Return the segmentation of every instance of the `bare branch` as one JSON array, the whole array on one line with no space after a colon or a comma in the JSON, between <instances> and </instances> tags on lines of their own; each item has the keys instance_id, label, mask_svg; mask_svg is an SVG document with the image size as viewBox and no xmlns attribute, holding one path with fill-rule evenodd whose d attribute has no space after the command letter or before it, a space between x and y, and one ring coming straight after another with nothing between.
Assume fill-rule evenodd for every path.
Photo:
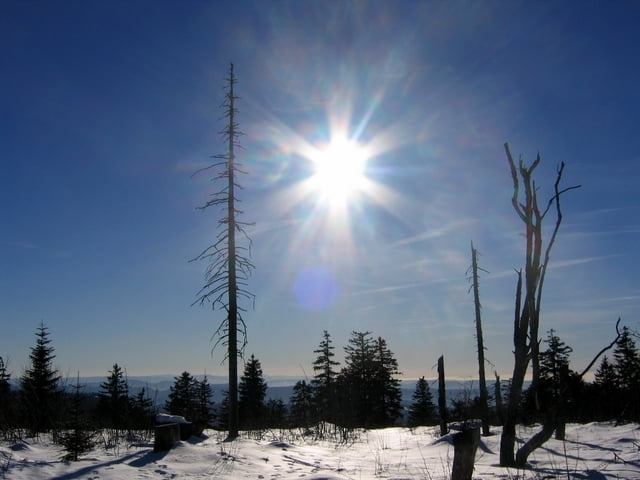
<instances>
[{"instance_id":1,"label":"bare branch","mask_svg":"<svg viewBox=\"0 0 640 480\"><path fill-rule=\"evenodd\" d=\"M613 341L598 352L584 370L579 374L579 378L583 378L584 376L591 368L602 354L613 347L617 343L620 338L622 334L619 329L619 325L621 320L619 316L615 326L617 335Z\"/></svg>"}]
</instances>

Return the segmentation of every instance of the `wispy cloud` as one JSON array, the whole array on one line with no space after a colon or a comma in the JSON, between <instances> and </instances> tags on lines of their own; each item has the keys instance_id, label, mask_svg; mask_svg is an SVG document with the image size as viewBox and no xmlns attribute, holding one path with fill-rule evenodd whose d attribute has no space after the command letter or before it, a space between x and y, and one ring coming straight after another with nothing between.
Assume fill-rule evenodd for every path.
<instances>
[{"instance_id":1,"label":"wispy cloud","mask_svg":"<svg viewBox=\"0 0 640 480\"><path fill-rule=\"evenodd\" d=\"M610 235L633 234L640 233L640 226L636 226L625 229L606 231L587 231L567 232L562 235L569 237L585 237L606 236Z\"/></svg>"},{"instance_id":2,"label":"wispy cloud","mask_svg":"<svg viewBox=\"0 0 640 480\"><path fill-rule=\"evenodd\" d=\"M430 229L421 233L398 241L393 244L393 246L401 246L426 241L435 238L441 237L452 232L477 222L477 220L468 218L466 219L458 220L439 228Z\"/></svg>"},{"instance_id":3,"label":"wispy cloud","mask_svg":"<svg viewBox=\"0 0 640 480\"><path fill-rule=\"evenodd\" d=\"M12 247L16 247L26 249L39 249L40 247L30 242L24 241L3 241L2 244L6 246Z\"/></svg>"},{"instance_id":4,"label":"wispy cloud","mask_svg":"<svg viewBox=\"0 0 640 480\"><path fill-rule=\"evenodd\" d=\"M424 286L424 282L413 282L415 283L401 284L402 285L388 286L358 291L351 293L350 296L356 296L370 294L375 294L386 293L414 288Z\"/></svg>"},{"instance_id":5,"label":"wispy cloud","mask_svg":"<svg viewBox=\"0 0 640 480\"><path fill-rule=\"evenodd\" d=\"M594 262L605 260L622 256L623 255L609 255L607 256L598 256L581 258L577 259L560 261L552 262L549 266L550 269L557 268L563 268L570 267L576 265L584 264Z\"/></svg>"}]
</instances>

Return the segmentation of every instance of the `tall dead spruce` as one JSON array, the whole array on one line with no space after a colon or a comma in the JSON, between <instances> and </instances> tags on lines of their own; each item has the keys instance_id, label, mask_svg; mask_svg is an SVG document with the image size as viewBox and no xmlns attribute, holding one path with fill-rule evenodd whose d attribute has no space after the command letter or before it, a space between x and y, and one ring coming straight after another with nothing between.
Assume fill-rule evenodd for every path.
<instances>
[{"instance_id":1,"label":"tall dead spruce","mask_svg":"<svg viewBox=\"0 0 640 480\"><path fill-rule=\"evenodd\" d=\"M477 350L479 373L479 395L480 409L482 428L482 435L486 436L490 435L489 421L488 392L486 384L484 346L481 316L481 307L479 289L479 280L478 269L488 273L485 269L479 268L477 259L478 251L474 247L473 242L471 242L471 248L472 264L470 268L471 272L471 279L474 298Z\"/></svg>"},{"instance_id":2,"label":"tall dead spruce","mask_svg":"<svg viewBox=\"0 0 640 480\"><path fill-rule=\"evenodd\" d=\"M216 172L213 180L222 183L223 187L211 195L211 199L197 209L202 210L216 206L220 207L222 215L218 221L218 232L213 243L192 260L206 260L208 265L205 271L205 283L198 293L198 297L194 304L210 303L213 309L220 309L226 312L226 317L220 324L214 334L217 339L213 348L221 344L227 347L226 358L229 368L228 403L228 440L234 440L238 435L238 356L241 355L246 345L246 325L241 314L246 310L238 305L239 296L251 301L255 298L246 288L248 279L254 267L249 258L251 241L244 228L252 224L239 221L238 216L244 213L235 206L239 201L235 191L242 188L235 178L239 174L245 174L236 161L235 150L241 147L239 140L242 133L236 120L237 110L234 103L238 98L233 90L236 84L232 62L226 82L225 99L221 106L224 111L225 127L220 133L227 145L226 153L213 156L216 162L196 171L193 175L212 170ZM239 246L236 240L238 234L245 239L247 246Z\"/></svg>"},{"instance_id":3,"label":"tall dead spruce","mask_svg":"<svg viewBox=\"0 0 640 480\"><path fill-rule=\"evenodd\" d=\"M558 167L553 195L542 212L539 207L536 184L532 176L541 159L539 154L531 165L527 167L521 158L517 167L506 142L504 146L509 165L513 182L512 206L525 225L525 238L524 299L522 270L518 271L514 320L514 366L500 448L500 465L505 466L515 466L514 448L516 437L517 410L521 399L524 378L530 362L532 367L532 388L535 390L539 376L539 318L545 274L550 260L550 252L555 242L562 220L561 195L580 186L559 188L565 165L562 161ZM545 248L543 240L543 221L555 204L555 224ZM519 463L526 463L526 459L518 454Z\"/></svg>"}]
</instances>

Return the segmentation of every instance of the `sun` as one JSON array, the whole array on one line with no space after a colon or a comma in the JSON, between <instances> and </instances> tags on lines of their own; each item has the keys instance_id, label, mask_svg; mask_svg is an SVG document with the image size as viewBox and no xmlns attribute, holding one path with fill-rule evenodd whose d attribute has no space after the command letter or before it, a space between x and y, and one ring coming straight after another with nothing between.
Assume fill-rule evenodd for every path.
<instances>
[{"instance_id":1,"label":"sun","mask_svg":"<svg viewBox=\"0 0 640 480\"><path fill-rule=\"evenodd\" d=\"M318 195L320 200L332 206L343 206L354 195L364 190L366 183L365 169L369 155L365 146L360 144L356 141L345 138L334 138L326 146L316 149L310 157L313 164L314 172L310 180L311 187Z\"/></svg>"}]
</instances>

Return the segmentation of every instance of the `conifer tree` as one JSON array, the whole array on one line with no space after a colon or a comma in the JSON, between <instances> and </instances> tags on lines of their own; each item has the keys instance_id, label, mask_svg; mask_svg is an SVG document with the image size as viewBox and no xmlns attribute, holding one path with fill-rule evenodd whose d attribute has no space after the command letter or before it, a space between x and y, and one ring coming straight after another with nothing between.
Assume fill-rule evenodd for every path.
<instances>
[{"instance_id":1,"label":"conifer tree","mask_svg":"<svg viewBox=\"0 0 640 480\"><path fill-rule=\"evenodd\" d=\"M597 370L594 375L593 390L595 406L593 410L597 420L608 420L614 417L621 412L618 409L620 401L617 376L615 367L610 361L608 357L604 356Z\"/></svg>"},{"instance_id":2,"label":"conifer tree","mask_svg":"<svg viewBox=\"0 0 640 480\"><path fill-rule=\"evenodd\" d=\"M2 356L0 356L0 433L5 433L13 422L13 401L10 381L11 375L7 370L7 366Z\"/></svg>"},{"instance_id":3,"label":"conifer tree","mask_svg":"<svg viewBox=\"0 0 640 480\"><path fill-rule=\"evenodd\" d=\"M397 361L387 345L385 340L379 337L375 340L370 338L371 332L353 332L345 349L345 367L341 373L341 380L340 384L343 391L340 396L342 402L341 409L343 414L352 410L356 426L374 427L385 426L393 423L399 415L401 410L401 391L399 385L399 380L394 377L399 374Z\"/></svg>"},{"instance_id":4,"label":"conifer tree","mask_svg":"<svg viewBox=\"0 0 640 480\"><path fill-rule=\"evenodd\" d=\"M261 421L264 419L265 409L265 398L267 390L267 384L264 379L261 365L258 359L252 354L249 360L245 365L243 375L240 380L239 385L239 410L241 425L251 428L260 426Z\"/></svg>"},{"instance_id":5,"label":"conifer tree","mask_svg":"<svg viewBox=\"0 0 640 480\"><path fill-rule=\"evenodd\" d=\"M640 380L640 356L636 347L635 343L632 338L628 327L624 326L614 352L615 365L614 365L618 387L625 392L635 388Z\"/></svg>"},{"instance_id":6,"label":"conifer tree","mask_svg":"<svg viewBox=\"0 0 640 480\"><path fill-rule=\"evenodd\" d=\"M239 304L240 296L253 301L253 296L246 288L253 265L249 259L251 241L244 228L250 224L237 219L242 212L237 207L238 200L235 190L241 188L236 177L243 172L236 158L236 149L240 146L239 139L242 134L236 119L238 111L235 103L239 98L235 93L236 79L233 66L231 62L227 84L225 99L222 105L227 123L221 134L227 145L226 153L214 156L219 161L195 172L216 170L215 180L223 182L223 187L211 196L213 197L199 209L204 210L210 207L221 207L223 213L218 221L219 232L212 244L202 251L194 260L204 260L208 262L205 274L205 283L198 293L197 304L211 303L212 307L221 309L226 315L215 332L218 338L216 345L221 344L227 347L226 358L229 366L228 413L228 439L233 440L238 434L238 360L246 345L246 325L242 316L244 309ZM243 236L248 244L245 248L237 242L237 234Z\"/></svg>"},{"instance_id":7,"label":"conifer tree","mask_svg":"<svg viewBox=\"0 0 640 480\"><path fill-rule=\"evenodd\" d=\"M378 337L374 343L374 349L373 360L374 364L373 405L372 418L374 426L387 426L393 424L400 415L401 411L401 402L402 396L400 386L400 380L394 377L401 374L398 369L398 363L393 354L389 349L386 342L382 337Z\"/></svg>"},{"instance_id":8,"label":"conifer tree","mask_svg":"<svg viewBox=\"0 0 640 480\"><path fill-rule=\"evenodd\" d=\"M49 430L55 423L59 416L61 395L61 390L59 386L60 377L57 370L53 367L54 349L51 345L48 328L41 322L36 333L36 346L31 348L30 360L31 365L20 379L22 406L32 433L44 432Z\"/></svg>"},{"instance_id":9,"label":"conifer tree","mask_svg":"<svg viewBox=\"0 0 640 480\"><path fill-rule=\"evenodd\" d=\"M565 418L567 406L573 401L572 394L572 373L569 368L569 358L572 348L564 343L551 328L545 341L548 346L546 350L540 354L540 370L539 401L546 403L548 405L543 405L542 410L554 409L556 418L556 439L564 441L565 429Z\"/></svg>"},{"instance_id":10,"label":"conifer tree","mask_svg":"<svg viewBox=\"0 0 640 480\"><path fill-rule=\"evenodd\" d=\"M116 363L110 371L106 381L100 385L100 391L98 395L98 412L102 420L104 426L118 430L124 430L128 428L130 419L129 412L130 403L128 382L125 376L123 369Z\"/></svg>"},{"instance_id":11,"label":"conifer tree","mask_svg":"<svg viewBox=\"0 0 640 480\"><path fill-rule=\"evenodd\" d=\"M332 359L335 355L330 335L327 330L323 330L323 337L318 349L313 351L318 355L313 363L314 376L311 382L311 387L313 391L314 400L318 413L318 419L333 422L335 406L335 384L338 373L335 369L340 363Z\"/></svg>"},{"instance_id":12,"label":"conifer tree","mask_svg":"<svg viewBox=\"0 0 640 480\"><path fill-rule=\"evenodd\" d=\"M285 403L280 399L270 399L266 402L265 409L266 420L265 424L267 427L274 428L285 428L287 421L287 409Z\"/></svg>"},{"instance_id":13,"label":"conifer tree","mask_svg":"<svg viewBox=\"0 0 640 480\"><path fill-rule=\"evenodd\" d=\"M189 372L185 371L178 377L174 377L174 383L170 388L170 392L167 400L165 403L165 410L172 415L182 416L189 421L195 421L199 393L198 384L195 378Z\"/></svg>"},{"instance_id":14,"label":"conifer tree","mask_svg":"<svg viewBox=\"0 0 640 480\"><path fill-rule=\"evenodd\" d=\"M229 398L228 391L222 391L222 399L219 405L215 411L216 428L224 430L228 427L229 407Z\"/></svg>"},{"instance_id":15,"label":"conifer tree","mask_svg":"<svg viewBox=\"0 0 640 480\"><path fill-rule=\"evenodd\" d=\"M201 381L196 381L196 389L197 393L196 406L196 414L194 420L203 427L210 426L215 417L213 409L213 391L211 386L208 382L206 374Z\"/></svg>"},{"instance_id":16,"label":"conifer tree","mask_svg":"<svg viewBox=\"0 0 640 480\"><path fill-rule=\"evenodd\" d=\"M416 383L415 391L412 396L413 402L409 408L409 414L408 423L411 427L432 425L435 420L435 406L432 395L430 391L428 383L423 375Z\"/></svg>"},{"instance_id":17,"label":"conifer tree","mask_svg":"<svg viewBox=\"0 0 640 480\"><path fill-rule=\"evenodd\" d=\"M293 426L308 428L315 422L313 388L304 380L300 380L294 385L292 395L289 401L290 407L290 419Z\"/></svg>"},{"instance_id":18,"label":"conifer tree","mask_svg":"<svg viewBox=\"0 0 640 480\"><path fill-rule=\"evenodd\" d=\"M70 461L78 461L80 455L92 449L95 445L95 440L96 432L90 423L82 406L83 396L81 392L82 387L79 382L79 375L78 373L70 400L69 417L67 428L60 436L60 442L65 449L66 453L63 457L63 460Z\"/></svg>"},{"instance_id":19,"label":"conifer tree","mask_svg":"<svg viewBox=\"0 0 640 480\"><path fill-rule=\"evenodd\" d=\"M154 424L156 411L155 412L153 401L149 397L145 388L143 387L136 395L130 398L130 407L131 427L138 429L148 429L152 428Z\"/></svg>"},{"instance_id":20,"label":"conifer tree","mask_svg":"<svg viewBox=\"0 0 640 480\"><path fill-rule=\"evenodd\" d=\"M614 352L616 381L620 397L622 410L620 412L623 418L635 421L640 420L640 356L639 354L628 327L624 326L616 345Z\"/></svg>"},{"instance_id":21,"label":"conifer tree","mask_svg":"<svg viewBox=\"0 0 640 480\"><path fill-rule=\"evenodd\" d=\"M354 418L356 426L369 426L372 409L372 388L374 371L373 352L373 342L370 337L371 332L359 332L353 331L345 350L345 367L341 373L343 389L346 389L343 399L349 403L340 407L343 412L350 410L354 411Z\"/></svg>"}]
</instances>

